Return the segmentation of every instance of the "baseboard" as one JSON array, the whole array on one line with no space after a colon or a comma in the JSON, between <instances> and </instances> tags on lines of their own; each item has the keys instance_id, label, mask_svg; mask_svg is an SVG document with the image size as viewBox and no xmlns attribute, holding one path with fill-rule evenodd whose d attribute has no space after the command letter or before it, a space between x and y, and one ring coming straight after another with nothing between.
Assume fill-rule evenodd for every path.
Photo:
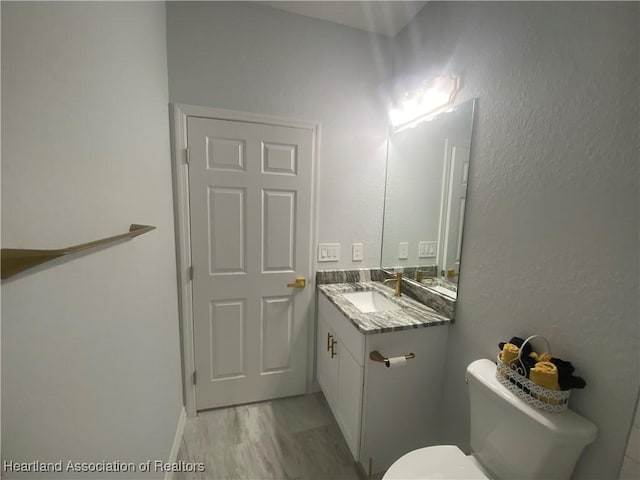
<instances>
[{"instance_id":1,"label":"baseboard","mask_svg":"<svg viewBox=\"0 0 640 480\"><path fill-rule=\"evenodd\" d=\"M314 379L310 386L310 387L307 393L310 394L316 393L321 391L321 388L318 382Z\"/></svg>"},{"instance_id":2,"label":"baseboard","mask_svg":"<svg viewBox=\"0 0 640 480\"><path fill-rule=\"evenodd\" d=\"M169 457L168 462L171 463L177 462L177 458L183 436L184 429L186 422L186 411L184 407L182 407L180 414L178 423L172 447L170 453ZM165 475L164 480L174 480L175 476L175 472L166 472Z\"/></svg>"}]
</instances>

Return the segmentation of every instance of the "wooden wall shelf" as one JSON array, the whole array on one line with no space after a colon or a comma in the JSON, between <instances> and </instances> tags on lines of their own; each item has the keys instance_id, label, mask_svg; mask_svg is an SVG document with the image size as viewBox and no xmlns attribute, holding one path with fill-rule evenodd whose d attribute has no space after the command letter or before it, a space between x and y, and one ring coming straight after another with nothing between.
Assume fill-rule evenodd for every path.
<instances>
[{"instance_id":1,"label":"wooden wall shelf","mask_svg":"<svg viewBox=\"0 0 640 480\"><path fill-rule=\"evenodd\" d=\"M0 278L5 279L36 266L63 256L70 255L85 250L108 245L123 240L129 239L140 235L150 231L156 228L155 226L132 224L128 232L110 237L62 249L48 250L22 249L2 248L0 260L1 262L1 269Z\"/></svg>"}]
</instances>

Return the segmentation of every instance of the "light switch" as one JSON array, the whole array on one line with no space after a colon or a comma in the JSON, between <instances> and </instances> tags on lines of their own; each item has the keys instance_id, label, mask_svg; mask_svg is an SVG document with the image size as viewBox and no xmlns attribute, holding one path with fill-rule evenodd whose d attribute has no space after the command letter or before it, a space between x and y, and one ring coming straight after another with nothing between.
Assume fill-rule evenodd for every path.
<instances>
[{"instance_id":1,"label":"light switch","mask_svg":"<svg viewBox=\"0 0 640 480\"><path fill-rule=\"evenodd\" d=\"M340 260L340 244L336 243L323 243L318 245L318 262L332 262Z\"/></svg>"},{"instance_id":2,"label":"light switch","mask_svg":"<svg viewBox=\"0 0 640 480\"><path fill-rule=\"evenodd\" d=\"M363 244L361 243L353 243L352 246L352 261L362 261L363 259Z\"/></svg>"},{"instance_id":3,"label":"light switch","mask_svg":"<svg viewBox=\"0 0 640 480\"><path fill-rule=\"evenodd\" d=\"M436 241L420 241L418 249L418 258L431 258L436 256Z\"/></svg>"},{"instance_id":4,"label":"light switch","mask_svg":"<svg viewBox=\"0 0 640 480\"><path fill-rule=\"evenodd\" d=\"M408 259L409 243L407 242L400 242L399 244L398 255L398 259Z\"/></svg>"}]
</instances>

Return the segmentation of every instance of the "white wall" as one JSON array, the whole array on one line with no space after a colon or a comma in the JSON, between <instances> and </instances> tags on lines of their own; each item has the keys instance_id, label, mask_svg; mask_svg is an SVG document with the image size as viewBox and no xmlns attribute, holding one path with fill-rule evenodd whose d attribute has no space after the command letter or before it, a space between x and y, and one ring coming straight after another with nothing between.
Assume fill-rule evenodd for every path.
<instances>
[{"instance_id":1,"label":"white wall","mask_svg":"<svg viewBox=\"0 0 640 480\"><path fill-rule=\"evenodd\" d=\"M387 39L343 26L245 2L172 2L167 5L169 88L171 102L210 106L321 122L318 241L342 243L341 263L319 263L318 268L379 267L384 187L387 123L386 101L383 95L391 68ZM364 262L351 262L351 245L355 242L364 242Z\"/></svg>"},{"instance_id":2,"label":"white wall","mask_svg":"<svg viewBox=\"0 0 640 480\"><path fill-rule=\"evenodd\" d=\"M158 229L126 242L2 282L2 459L17 461L142 461L168 458L182 406L168 121L165 7L160 3L2 3L2 247L57 248L125 232L131 223L152 224Z\"/></svg>"},{"instance_id":3,"label":"white wall","mask_svg":"<svg viewBox=\"0 0 640 480\"><path fill-rule=\"evenodd\" d=\"M486 3L430 2L397 38L394 47L394 75L456 73L462 76L464 89L458 99L480 97L472 153L460 289L455 326L451 327L447 361L443 440L468 447L468 402L464 379L465 366L475 358L495 358L498 342L516 335L542 334L550 339L553 354L572 361L588 383L587 389L573 392L570 407L594 421L599 427L598 440L588 448L577 467L575 478L617 478L635 405L639 374L638 240L639 222L638 117L638 3Z\"/></svg>"}]
</instances>

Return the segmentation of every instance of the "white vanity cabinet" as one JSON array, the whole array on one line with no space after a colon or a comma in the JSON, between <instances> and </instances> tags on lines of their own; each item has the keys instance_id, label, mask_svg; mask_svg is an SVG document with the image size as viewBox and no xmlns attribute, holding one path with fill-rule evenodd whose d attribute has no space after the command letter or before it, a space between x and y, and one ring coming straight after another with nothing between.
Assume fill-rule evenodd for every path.
<instances>
[{"instance_id":1,"label":"white vanity cabinet","mask_svg":"<svg viewBox=\"0 0 640 480\"><path fill-rule=\"evenodd\" d=\"M441 406L448 325L417 328L381 333L362 334L323 294L318 294L317 379L353 455L367 475L385 471L396 459L414 449L439 443L437 433ZM404 366L388 369L384 363L372 361L368 354L375 349L389 358L414 353L415 357Z\"/></svg>"}]
</instances>

